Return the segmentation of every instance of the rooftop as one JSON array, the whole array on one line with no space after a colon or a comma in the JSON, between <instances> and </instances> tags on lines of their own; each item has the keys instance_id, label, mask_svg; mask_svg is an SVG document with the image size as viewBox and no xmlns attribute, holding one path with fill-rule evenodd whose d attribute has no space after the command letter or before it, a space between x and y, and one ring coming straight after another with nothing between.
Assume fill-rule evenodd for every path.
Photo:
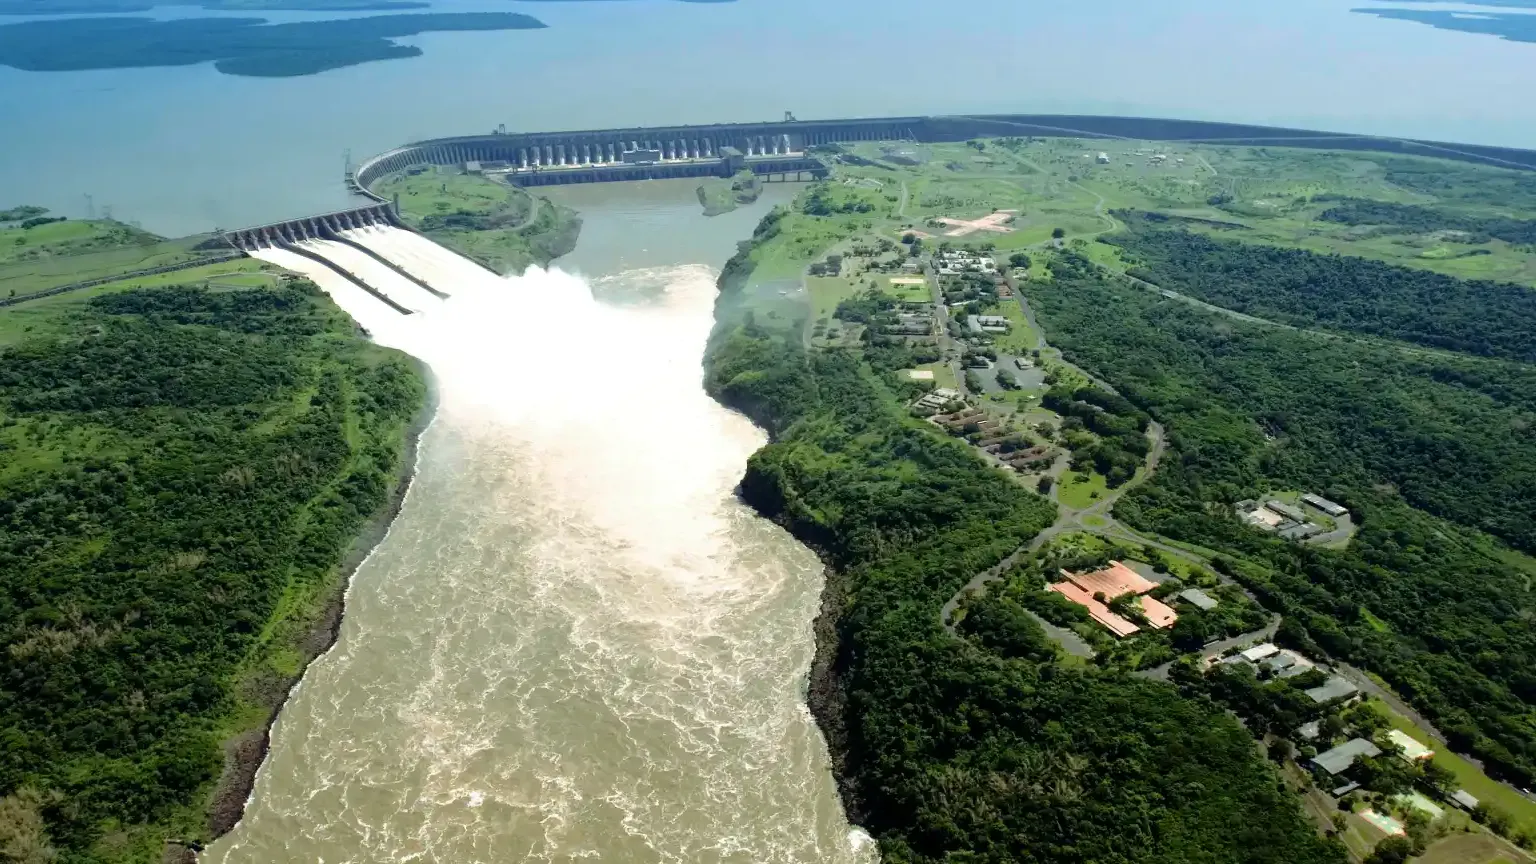
<instances>
[{"instance_id":1,"label":"rooftop","mask_svg":"<svg viewBox=\"0 0 1536 864\"><path fill-rule=\"evenodd\" d=\"M1179 593L1178 597L1202 610L1210 611L1218 606L1219 602L1198 588L1190 588Z\"/></svg>"},{"instance_id":2,"label":"rooftop","mask_svg":"<svg viewBox=\"0 0 1536 864\"><path fill-rule=\"evenodd\" d=\"M1312 758L1312 764L1335 776L1346 770L1361 756L1376 756L1382 752L1372 741L1361 738L1354 738Z\"/></svg>"},{"instance_id":3,"label":"rooftop","mask_svg":"<svg viewBox=\"0 0 1536 864\"><path fill-rule=\"evenodd\" d=\"M1240 656L1252 662L1257 662L1278 653L1280 649L1273 644L1265 642L1252 647L1241 652Z\"/></svg>"},{"instance_id":4,"label":"rooftop","mask_svg":"<svg viewBox=\"0 0 1536 864\"><path fill-rule=\"evenodd\" d=\"M1050 584L1049 589L1061 594L1068 599L1085 607L1093 619L1108 629L1116 636L1123 637L1137 632L1141 629L1135 624L1109 610L1107 606L1095 599L1092 594L1069 582Z\"/></svg>"},{"instance_id":5,"label":"rooftop","mask_svg":"<svg viewBox=\"0 0 1536 864\"><path fill-rule=\"evenodd\" d=\"M1157 585L1119 561L1112 561L1106 568L1089 573L1080 573L1076 574L1063 570L1063 575L1072 583L1076 585L1090 596L1096 593L1102 593L1107 601L1127 593L1144 594L1152 590Z\"/></svg>"},{"instance_id":6,"label":"rooftop","mask_svg":"<svg viewBox=\"0 0 1536 864\"><path fill-rule=\"evenodd\" d=\"M1339 676L1332 676L1322 685L1305 691L1307 696L1317 703L1323 703L1353 695L1358 692L1358 688L1347 680Z\"/></svg>"},{"instance_id":7,"label":"rooftop","mask_svg":"<svg viewBox=\"0 0 1536 864\"><path fill-rule=\"evenodd\" d=\"M1173 609L1160 601L1150 596L1142 596L1140 600L1142 611L1152 626L1161 629L1169 628L1176 622L1178 615Z\"/></svg>"}]
</instances>

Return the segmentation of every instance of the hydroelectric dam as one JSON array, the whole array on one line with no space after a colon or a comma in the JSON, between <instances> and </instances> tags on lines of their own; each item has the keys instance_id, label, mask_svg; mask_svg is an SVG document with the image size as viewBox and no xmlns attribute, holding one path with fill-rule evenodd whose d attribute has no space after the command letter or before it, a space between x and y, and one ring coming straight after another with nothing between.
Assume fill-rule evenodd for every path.
<instances>
[{"instance_id":1,"label":"hydroelectric dam","mask_svg":"<svg viewBox=\"0 0 1536 864\"><path fill-rule=\"evenodd\" d=\"M784 121L533 133L496 133L418 141L380 154L346 170L347 189L367 202L353 209L225 232L225 240L245 253L307 275L334 296L350 295L343 307L352 312L361 304L408 316L448 299L456 282L498 275L414 232L401 220L397 205L372 190L388 174L447 165L486 174L520 187L671 178L728 177L745 170L768 182L816 180L827 176L832 146L863 141L952 142L981 137L1029 136L1135 140L1370 151L1434 157L1536 171L1536 150L1202 121L1083 115L959 115L800 121L787 114Z\"/></svg>"}]
</instances>

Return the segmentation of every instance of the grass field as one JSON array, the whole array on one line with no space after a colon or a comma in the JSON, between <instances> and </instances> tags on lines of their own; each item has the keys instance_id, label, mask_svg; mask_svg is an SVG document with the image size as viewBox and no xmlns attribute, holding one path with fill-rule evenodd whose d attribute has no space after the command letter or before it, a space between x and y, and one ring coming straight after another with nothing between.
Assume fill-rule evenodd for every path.
<instances>
[{"instance_id":1,"label":"grass field","mask_svg":"<svg viewBox=\"0 0 1536 864\"><path fill-rule=\"evenodd\" d=\"M163 239L126 224L110 220L81 220L50 223L27 229L18 227L0 228L0 265L43 257L69 255L114 248L153 244Z\"/></svg>"},{"instance_id":2,"label":"grass field","mask_svg":"<svg viewBox=\"0 0 1536 864\"><path fill-rule=\"evenodd\" d=\"M1414 864L1515 864L1529 861L1530 857L1511 848L1508 844L1485 832L1451 834L1431 844L1422 856L1413 859Z\"/></svg>"},{"instance_id":3,"label":"grass field","mask_svg":"<svg viewBox=\"0 0 1536 864\"><path fill-rule=\"evenodd\" d=\"M242 258L215 264L135 279L119 281L24 302L0 310L0 347L5 347L45 328L57 318L82 305L92 297L142 287L184 284L208 284L212 287L240 284L243 288L269 284L279 277L277 272L256 259Z\"/></svg>"},{"instance_id":4,"label":"grass field","mask_svg":"<svg viewBox=\"0 0 1536 864\"><path fill-rule=\"evenodd\" d=\"M1509 787L1491 779L1474 764L1443 747L1436 747L1434 762L1452 772L1461 786L1481 801L1508 814L1518 830L1536 833L1536 804ZM1391 710L1386 704L1377 699L1371 699L1370 704L1390 721L1391 725L1420 741L1433 746L1433 737L1408 719Z\"/></svg>"},{"instance_id":5,"label":"grass field","mask_svg":"<svg viewBox=\"0 0 1536 864\"><path fill-rule=\"evenodd\" d=\"M1102 498L1108 490L1105 477L1097 472L1089 472L1086 476L1074 471L1070 471L1062 476L1058 486L1058 500L1066 506L1075 509L1086 508Z\"/></svg>"},{"instance_id":6,"label":"grass field","mask_svg":"<svg viewBox=\"0 0 1536 864\"><path fill-rule=\"evenodd\" d=\"M0 288L5 296L17 296L40 292L60 285L99 278L126 271L145 269L184 262L219 253L215 251L195 251L194 247L208 238L204 235L167 241L115 223L66 222L43 226L26 233L29 244L24 255L12 254L19 248L0 237ZM43 244L43 233L56 227L63 238Z\"/></svg>"},{"instance_id":7,"label":"grass field","mask_svg":"<svg viewBox=\"0 0 1536 864\"><path fill-rule=\"evenodd\" d=\"M880 278L881 288L883 292L905 302L929 302L932 298L931 290L925 278L920 276L888 276ZM914 285L910 280L922 280Z\"/></svg>"},{"instance_id":8,"label":"grass field","mask_svg":"<svg viewBox=\"0 0 1536 864\"><path fill-rule=\"evenodd\" d=\"M994 337L994 347L1000 352L1012 355L1027 355L1039 346L1039 337L1035 330L1030 326L1021 306L1016 299L1010 298L1002 301L995 310L987 310L987 314L996 314L1007 318L1011 326L1008 334L999 334Z\"/></svg>"},{"instance_id":9,"label":"grass field","mask_svg":"<svg viewBox=\"0 0 1536 864\"><path fill-rule=\"evenodd\" d=\"M917 369L933 371L934 375L933 382L937 388L957 389L958 385L955 374L950 366L946 363L939 362L918 366Z\"/></svg>"},{"instance_id":10,"label":"grass field","mask_svg":"<svg viewBox=\"0 0 1536 864\"><path fill-rule=\"evenodd\" d=\"M407 222L438 242L500 273L522 273L529 265L544 266L574 248L580 229L580 217L575 211L485 176L440 169L415 175L395 173L375 183L372 190L387 197L399 194L401 211Z\"/></svg>"}]
</instances>

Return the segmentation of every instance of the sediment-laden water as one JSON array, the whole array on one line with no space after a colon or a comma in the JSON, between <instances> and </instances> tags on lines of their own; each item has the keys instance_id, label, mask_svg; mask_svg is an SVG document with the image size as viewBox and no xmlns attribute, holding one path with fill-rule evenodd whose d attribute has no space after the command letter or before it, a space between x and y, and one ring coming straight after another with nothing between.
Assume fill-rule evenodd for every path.
<instances>
[{"instance_id":1,"label":"sediment-laden water","mask_svg":"<svg viewBox=\"0 0 1536 864\"><path fill-rule=\"evenodd\" d=\"M308 862L858 862L874 860L872 844L846 824L803 693L821 577L817 558L736 500L732 492L747 456L764 442L761 432L702 393L700 365L714 298L714 271L697 264L623 269L595 278L601 289L654 300L618 308L593 301L590 281L558 271L472 284L445 271L452 299L403 318L360 292L334 294L381 340L427 359L438 381L440 408L422 443L415 483L389 536L355 576L339 644L311 668L279 720L243 822L202 857L217 864Z\"/></svg>"}]
</instances>

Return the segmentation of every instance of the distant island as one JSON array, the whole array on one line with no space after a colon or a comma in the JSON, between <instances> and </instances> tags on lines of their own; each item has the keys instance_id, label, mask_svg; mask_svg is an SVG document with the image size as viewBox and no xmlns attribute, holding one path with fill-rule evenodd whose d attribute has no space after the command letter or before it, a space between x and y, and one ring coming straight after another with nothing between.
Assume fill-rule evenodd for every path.
<instances>
[{"instance_id":1,"label":"distant island","mask_svg":"<svg viewBox=\"0 0 1536 864\"><path fill-rule=\"evenodd\" d=\"M540 20L517 12L392 15L343 20L272 24L256 18L201 18L177 20L108 17L34 21L0 26L0 65L31 71L60 71L194 65L212 62L221 73L265 78L303 76L366 62L420 56L419 47L398 44L392 40L428 32L544 29Z\"/></svg>"},{"instance_id":2,"label":"distant island","mask_svg":"<svg viewBox=\"0 0 1536 864\"><path fill-rule=\"evenodd\" d=\"M1536 16L1524 13L1480 12L1476 13L1394 8L1359 8L1352 11L1388 19L1404 20L1427 24L1437 28L1478 34L1499 36L1507 40L1521 42L1536 42ZM1479 0L1477 5L1495 7L1518 8L1536 8L1536 0ZM1430 2L1430 0L1406 0L1406 2Z\"/></svg>"},{"instance_id":3,"label":"distant island","mask_svg":"<svg viewBox=\"0 0 1536 864\"><path fill-rule=\"evenodd\" d=\"M432 4L424 0L0 0L0 15L39 15L118 14L144 12L162 6L196 6L204 9L223 11L378 11L428 8ZM680 0L693 3L728 3L736 0ZM590 0L544 0L544 2L590 2Z\"/></svg>"},{"instance_id":4,"label":"distant island","mask_svg":"<svg viewBox=\"0 0 1536 864\"><path fill-rule=\"evenodd\" d=\"M38 15L121 14L143 12L165 6L196 6L204 9L222 11L375 11L428 8L431 4L425 0L0 0L0 15Z\"/></svg>"}]
</instances>

